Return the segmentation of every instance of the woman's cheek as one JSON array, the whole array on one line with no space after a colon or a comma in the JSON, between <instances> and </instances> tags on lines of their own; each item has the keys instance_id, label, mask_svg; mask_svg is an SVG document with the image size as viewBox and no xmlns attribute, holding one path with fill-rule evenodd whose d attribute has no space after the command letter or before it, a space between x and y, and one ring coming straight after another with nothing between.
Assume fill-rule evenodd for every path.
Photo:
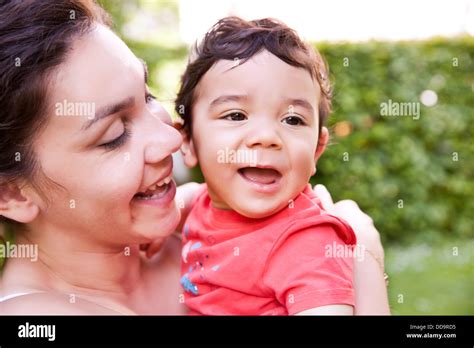
<instances>
[{"instance_id":1,"label":"woman's cheek","mask_svg":"<svg viewBox=\"0 0 474 348\"><path fill-rule=\"evenodd\" d=\"M118 155L118 157L105 168L101 171L106 174L102 178L102 185L107 188L110 194L118 199L121 198L130 200L139 190L143 184L142 182L144 167L144 162L143 158L138 158L138 155L131 152L126 151Z\"/></svg>"}]
</instances>

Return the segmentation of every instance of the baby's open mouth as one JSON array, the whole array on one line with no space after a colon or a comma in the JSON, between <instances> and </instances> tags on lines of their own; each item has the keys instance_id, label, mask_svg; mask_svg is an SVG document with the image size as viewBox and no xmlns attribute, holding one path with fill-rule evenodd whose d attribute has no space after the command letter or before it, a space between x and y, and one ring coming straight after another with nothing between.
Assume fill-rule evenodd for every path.
<instances>
[{"instance_id":1,"label":"baby's open mouth","mask_svg":"<svg viewBox=\"0 0 474 348\"><path fill-rule=\"evenodd\" d=\"M282 176L280 172L275 169L271 168L247 167L238 170L239 174L246 179L252 182L259 184L268 185L276 183Z\"/></svg>"}]
</instances>

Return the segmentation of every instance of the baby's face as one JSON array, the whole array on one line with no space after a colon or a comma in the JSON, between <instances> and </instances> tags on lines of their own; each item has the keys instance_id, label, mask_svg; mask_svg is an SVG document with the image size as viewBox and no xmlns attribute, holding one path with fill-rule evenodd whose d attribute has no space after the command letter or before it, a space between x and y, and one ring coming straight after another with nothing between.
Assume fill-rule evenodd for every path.
<instances>
[{"instance_id":1,"label":"baby's face","mask_svg":"<svg viewBox=\"0 0 474 348\"><path fill-rule=\"evenodd\" d=\"M267 51L263 51L242 64L237 61L220 60L202 78L196 90L196 101L193 108L193 127L191 143L187 143L192 150L185 155L186 162L191 165L198 160L207 184L209 193L215 207L225 209L232 209L245 216L253 218L266 217L282 209L303 190L309 179L314 174L317 158L322 154L323 148L318 148L318 101L320 94L320 89L306 70L289 65Z\"/></svg>"}]
</instances>

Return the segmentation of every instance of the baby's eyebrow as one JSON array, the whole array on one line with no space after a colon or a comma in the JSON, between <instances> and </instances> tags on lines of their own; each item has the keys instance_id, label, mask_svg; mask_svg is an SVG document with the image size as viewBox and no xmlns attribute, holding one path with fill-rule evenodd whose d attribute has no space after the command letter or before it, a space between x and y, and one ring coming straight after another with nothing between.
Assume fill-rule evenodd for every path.
<instances>
[{"instance_id":1,"label":"baby's eyebrow","mask_svg":"<svg viewBox=\"0 0 474 348\"><path fill-rule=\"evenodd\" d=\"M249 99L247 95L222 95L213 100L210 104L210 107L214 107L228 102L238 102Z\"/></svg>"},{"instance_id":2,"label":"baby's eyebrow","mask_svg":"<svg viewBox=\"0 0 474 348\"><path fill-rule=\"evenodd\" d=\"M310 102L305 99L293 98L289 98L287 99L286 99L284 104L290 106L299 106L306 109L312 113L314 113L314 111L313 107Z\"/></svg>"}]
</instances>

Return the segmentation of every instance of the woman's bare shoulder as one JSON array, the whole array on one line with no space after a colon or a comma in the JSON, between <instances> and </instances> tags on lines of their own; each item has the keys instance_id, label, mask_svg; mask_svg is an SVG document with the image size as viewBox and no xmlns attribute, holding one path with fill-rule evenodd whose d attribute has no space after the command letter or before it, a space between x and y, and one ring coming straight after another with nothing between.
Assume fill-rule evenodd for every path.
<instances>
[{"instance_id":1,"label":"woman's bare shoulder","mask_svg":"<svg viewBox=\"0 0 474 348\"><path fill-rule=\"evenodd\" d=\"M75 297L74 299L65 294L61 294L42 292L23 295L1 302L0 303L0 313L4 315L115 315L120 313L111 310L89 301Z\"/></svg>"}]
</instances>

